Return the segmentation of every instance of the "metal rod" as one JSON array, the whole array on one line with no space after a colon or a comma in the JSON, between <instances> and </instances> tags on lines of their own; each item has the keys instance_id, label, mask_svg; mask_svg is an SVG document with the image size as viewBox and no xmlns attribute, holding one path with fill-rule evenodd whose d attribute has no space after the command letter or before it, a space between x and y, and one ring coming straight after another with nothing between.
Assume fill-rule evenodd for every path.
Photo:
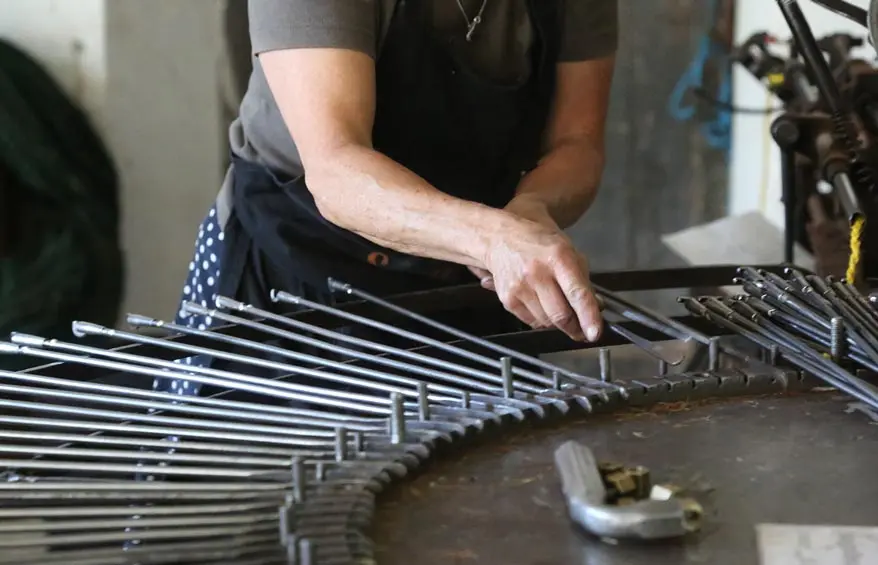
<instances>
[{"instance_id":1,"label":"metal rod","mask_svg":"<svg viewBox=\"0 0 878 565\"><path fill-rule=\"evenodd\" d=\"M92 544L112 542L121 542L135 539L140 541L170 539L189 539L203 537L217 537L245 535L250 533L275 529L275 523L246 525L206 528L190 528L166 530L147 530L132 532L103 532L97 533L51 536L51 546L58 546L82 544ZM27 537L18 536L5 538L0 537L0 547L5 549L31 547L41 547L47 545L47 539L40 537Z\"/></svg>"},{"instance_id":2,"label":"metal rod","mask_svg":"<svg viewBox=\"0 0 878 565\"><path fill-rule=\"evenodd\" d=\"M397 391L405 393L403 389L374 382L284 363L207 348L183 344L144 336L142 340L135 334L120 332L95 324L83 322L73 322L74 334L81 336L96 335L108 337L133 337L132 341L144 342L151 340L151 344L182 350L192 355L205 355L274 370L311 377L352 387L358 387L383 392ZM373 396L358 394L326 388L313 387L258 377L193 365L186 365L185 371L200 374L278 387L287 390L341 398L357 399L363 402L383 404L382 400ZM81 353L165 368L179 370L180 363L62 342L55 340L45 340L44 347L62 347L66 350ZM319 363L331 364L331 362L309 355ZM360 368L356 368L374 376L379 374ZM405 381L409 380L401 377L391 376Z\"/></svg>"},{"instance_id":3,"label":"metal rod","mask_svg":"<svg viewBox=\"0 0 878 565\"><path fill-rule=\"evenodd\" d=\"M331 290L345 293L380 306L400 315L461 339L475 344L499 354L530 364L550 372L559 371L584 383L600 386L600 382L528 355L523 354L504 346L500 345L421 315L342 282L329 278L328 283ZM551 385L550 381L544 376L534 372L516 368L514 373L520 376L529 378L543 385ZM388 329L393 327L385 324L380 324ZM496 366L496 362L490 359L490 363Z\"/></svg>"},{"instance_id":4,"label":"metal rod","mask_svg":"<svg viewBox=\"0 0 878 565\"><path fill-rule=\"evenodd\" d=\"M329 335L336 343L331 343L309 338L257 322L211 310L217 318L265 332L276 336L298 341L310 346L324 349L336 354L340 354L435 379L449 382L459 386L491 388L484 383L495 381L496 376L490 373L409 351L380 344L364 339L321 328L263 310L221 296L215 299L218 307L237 311L269 320L305 331ZM356 346L399 356L443 369L444 371L431 369L389 358L385 356L371 354L339 346L338 341L348 342ZM197 330L198 334L212 337L220 334ZM226 341L237 344L240 340L226 336L221 336ZM470 375L470 380L459 375ZM522 387L529 386L523 383Z\"/></svg>"},{"instance_id":5,"label":"metal rod","mask_svg":"<svg viewBox=\"0 0 878 565\"><path fill-rule=\"evenodd\" d=\"M422 421L426 421L430 420L430 406L427 394L427 386L423 383L419 383L418 388L418 409L419 419Z\"/></svg>"},{"instance_id":6,"label":"metal rod","mask_svg":"<svg viewBox=\"0 0 878 565\"><path fill-rule=\"evenodd\" d=\"M106 395L62 391L50 389L0 384L0 391L33 397L63 399L69 400L80 405L88 403L105 404L116 406L124 406L136 409L155 409L167 412L177 412L217 417L228 417L229 420L190 419L161 416L163 422L196 425L200 424L222 426L237 430L317 438L334 438L334 432L330 429L299 429L289 426L274 426L248 423L238 424L234 421L276 421L269 417L261 418L259 414L234 411L224 411L217 409L205 409L177 403L165 403L138 401ZM117 412L127 418L135 415L125 412ZM287 423L282 419L277 419L276 423Z\"/></svg>"},{"instance_id":7,"label":"metal rod","mask_svg":"<svg viewBox=\"0 0 878 565\"><path fill-rule=\"evenodd\" d=\"M785 344L778 344L770 337L764 337L760 332L758 326L753 330L740 324L747 321L741 316L737 322L728 321L724 316L710 313L703 304L693 298L684 298L680 300L687 309L694 314L702 316L732 331L741 335L763 347L767 348L776 345L790 362L801 369L808 371L835 387L862 401L872 407L878 409L878 395L862 388L854 382L860 380L847 373L841 372L841 375L847 375L847 378L841 378L826 369L825 365L800 355L800 351L797 347L789 350ZM859 381L861 385L866 384Z\"/></svg>"},{"instance_id":8,"label":"metal rod","mask_svg":"<svg viewBox=\"0 0 878 565\"><path fill-rule=\"evenodd\" d=\"M503 393L505 398L514 398L514 370L512 358L507 356L502 358L501 359L501 375L503 379Z\"/></svg>"},{"instance_id":9,"label":"metal rod","mask_svg":"<svg viewBox=\"0 0 878 565\"><path fill-rule=\"evenodd\" d=\"M632 321L640 323L657 331L674 338L684 340L694 339L706 346L710 340L708 336L686 326L678 321L663 315L656 311L642 306L636 305L614 292L608 290L597 285L593 285L594 289L598 292L608 309L621 316Z\"/></svg>"},{"instance_id":10,"label":"metal rod","mask_svg":"<svg viewBox=\"0 0 878 565\"><path fill-rule=\"evenodd\" d=\"M305 471L304 463L302 459L294 456L291 463L292 477L294 500L298 503L304 503L306 499L307 486L306 482L307 478Z\"/></svg>"},{"instance_id":11,"label":"metal rod","mask_svg":"<svg viewBox=\"0 0 878 565\"><path fill-rule=\"evenodd\" d=\"M152 440L134 436L120 437L109 437L101 435L64 434L28 431L24 432L7 430L3 429L0 433L0 439L9 440L23 440L37 442L56 442L64 444L85 444L107 446L136 446L144 448L172 449L178 451L203 452L215 452L229 455L237 453L252 455L263 455L283 457L290 457L290 449L276 449L255 447L247 444L208 443L181 441L172 439Z\"/></svg>"},{"instance_id":12,"label":"metal rod","mask_svg":"<svg viewBox=\"0 0 878 565\"><path fill-rule=\"evenodd\" d=\"M86 463L82 462L62 462L27 459L0 459L0 466L12 469L45 470L63 472L83 471L101 474L152 474L171 475L194 478L203 477L209 477L249 479L259 478L263 475L263 471L256 472L248 470L237 471L229 469L220 469L208 467L178 467L155 465L121 464L114 464L103 462Z\"/></svg>"},{"instance_id":13,"label":"metal rod","mask_svg":"<svg viewBox=\"0 0 878 565\"><path fill-rule=\"evenodd\" d=\"M86 430L90 432L118 432L178 439L184 437L241 442L252 444L262 444L286 446L297 445L324 449L323 451L309 452L311 457L329 456L334 445L326 440L316 440L283 436L269 436L262 434L249 434L229 433L213 430L209 431L161 426L139 426L128 424L114 424L97 421L79 420L67 420L25 417L0 416L0 423L51 428ZM126 419L127 414L45 404L22 401L11 401L0 399L0 407L40 412L61 413L77 416L92 415L96 417L106 417L112 413L112 419ZM156 421L156 417L147 421Z\"/></svg>"},{"instance_id":14,"label":"metal rod","mask_svg":"<svg viewBox=\"0 0 878 565\"><path fill-rule=\"evenodd\" d=\"M160 424L178 424L179 428L164 427L173 437L186 436L195 437L197 431L189 430L185 427L199 428L215 432L202 437L218 437L217 432L236 430L253 432L258 431L255 426L228 422L179 418L86 408L77 405L69 406L41 403L0 399L0 406L55 413L67 414L73 416L90 416L119 421L135 421ZM304 436L296 431L288 428L271 427L271 432L291 445L333 448L333 442L321 437ZM1 386L0 391L29 393L24 387L17 387ZM35 396L44 391L40 389L32 389ZM267 438L267 430L263 430L262 438ZM264 425L259 428L270 428ZM255 436L257 441L260 436Z\"/></svg>"},{"instance_id":15,"label":"metal rod","mask_svg":"<svg viewBox=\"0 0 878 565\"><path fill-rule=\"evenodd\" d=\"M275 509L261 513L242 514L238 513L225 515L221 514L195 516L191 517L145 518L140 516L139 508L128 508L128 517L124 518L112 519L48 520L21 520L13 522L0 523L0 539L6 534L12 533L47 532L69 532L87 530L97 530L135 528L181 528L220 525L236 525L253 524L277 520L277 513ZM135 517L131 516L132 512L139 515Z\"/></svg>"},{"instance_id":16,"label":"metal rod","mask_svg":"<svg viewBox=\"0 0 878 565\"><path fill-rule=\"evenodd\" d=\"M394 392L391 396L391 402L392 410L390 420L389 419L391 443L395 445L401 444L405 441L406 433L406 423L402 396Z\"/></svg>"},{"instance_id":17,"label":"metal rod","mask_svg":"<svg viewBox=\"0 0 878 565\"><path fill-rule=\"evenodd\" d=\"M611 353L609 348L604 347L599 349L599 363L601 380L605 382L612 382L613 378L611 363Z\"/></svg>"},{"instance_id":18,"label":"metal rod","mask_svg":"<svg viewBox=\"0 0 878 565\"><path fill-rule=\"evenodd\" d=\"M348 349L303 337L291 332L214 310L203 310L216 319L255 329L287 340L316 342L323 345L335 355L343 354L358 359L381 364L395 365L399 369L408 370L428 376L433 380L448 381L460 386L489 389L487 385L471 379L382 358ZM360 375L374 380L414 386L415 379L385 372L368 369L362 366L333 360L254 341L225 336L223 341L235 346L257 350L264 353ZM104 328L99 335L125 339L134 342L148 344L199 355L207 355L226 360L300 374L315 375L302 372L315 370L210 348L198 347L167 340ZM389 392L391 388L372 381L366 381L319 371L323 374L322 379L347 385ZM454 392L456 388L434 383L431 387L438 392ZM203 330L196 330L200 336L211 338L222 335Z\"/></svg>"},{"instance_id":19,"label":"metal rod","mask_svg":"<svg viewBox=\"0 0 878 565\"><path fill-rule=\"evenodd\" d=\"M677 366L685 360L685 355L682 354L675 358L671 358L662 351L656 344L645 339L624 327L618 324L607 322L607 326L615 333L627 340L659 361L672 366Z\"/></svg>"},{"instance_id":20,"label":"metal rod","mask_svg":"<svg viewBox=\"0 0 878 565\"><path fill-rule=\"evenodd\" d=\"M219 399L196 396L186 396L186 404L199 405L257 413L264 412L284 416L284 422L294 425L310 425L316 427L335 427L341 420L354 429L374 429L374 424L354 422L350 416L305 409L237 401L226 399ZM10 379L32 384L38 384L83 391L115 394L119 396L126 396L160 401L179 402L181 397L173 393L160 392L106 384L55 378L29 373L19 373L0 370L0 379Z\"/></svg>"},{"instance_id":21,"label":"metal rod","mask_svg":"<svg viewBox=\"0 0 878 565\"><path fill-rule=\"evenodd\" d=\"M837 84L809 25L805 16L796 0L776 0L792 33L796 46L809 68L811 76L830 112L837 113L844 113L842 98Z\"/></svg>"},{"instance_id":22,"label":"metal rod","mask_svg":"<svg viewBox=\"0 0 878 565\"><path fill-rule=\"evenodd\" d=\"M356 315L298 297L282 291L272 291L272 299L277 302L282 302L305 307L334 315L342 319L377 329L427 345L433 346L441 350L484 365L495 368L499 367L499 361L455 346L451 344L430 338L422 335Z\"/></svg>"},{"instance_id":23,"label":"metal rod","mask_svg":"<svg viewBox=\"0 0 878 565\"><path fill-rule=\"evenodd\" d=\"M337 462L341 462L348 459L348 430L344 427L338 427L336 430L336 451L335 456Z\"/></svg>"},{"instance_id":24,"label":"metal rod","mask_svg":"<svg viewBox=\"0 0 878 565\"><path fill-rule=\"evenodd\" d=\"M844 321L841 317L833 317L831 320L831 331L830 340L831 354L833 359L836 363L840 363L844 355L844 347L846 340Z\"/></svg>"},{"instance_id":25,"label":"metal rod","mask_svg":"<svg viewBox=\"0 0 878 565\"><path fill-rule=\"evenodd\" d=\"M246 456L189 454L171 450L160 452L156 452L134 449L128 450L96 449L86 449L74 447L50 447L34 445L24 445L0 444L0 454L47 455L51 455L108 460L156 460L168 463L191 463L214 464L218 467L231 466L268 467L272 468L281 467L285 468L288 460L284 458L270 458Z\"/></svg>"},{"instance_id":26,"label":"metal rod","mask_svg":"<svg viewBox=\"0 0 878 565\"><path fill-rule=\"evenodd\" d=\"M747 319L724 305L714 298L707 298L695 302L703 302L702 306L718 314L714 321L720 322L720 316L724 317L724 322L730 322L739 334L744 327L752 340L752 332L767 339L768 345L775 343L782 349L786 349L785 357L802 368L813 371L815 375L828 381L834 386L848 392L853 390L857 392L856 397L872 406L878 407L878 389L848 373L833 363L829 362L816 351L801 343L776 326L764 320L759 324Z\"/></svg>"},{"instance_id":27,"label":"metal rod","mask_svg":"<svg viewBox=\"0 0 878 565\"><path fill-rule=\"evenodd\" d=\"M161 394L160 400L137 400L126 398L122 395L134 390L123 387L74 381L66 381L72 391L27 387L27 390L47 391L41 395L59 398L65 398L73 401L89 399L98 403L130 407L138 409L143 408L166 412L178 412L238 420L270 423L304 427L333 429L339 421L329 421L313 418L294 418L248 410L201 407L179 403L180 397L171 393L147 393L151 399ZM33 384L58 384L59 379L55 379L33 375L0 371L0 379L17 380ZM370 426L353 422L353 426L366 430L374 429L374 425ZM325 437L330 437L332 433L328 431L321 434ZM146 395L130 394L135 397ZM320 431L314 433L321 436ZM95 391L93 393L80 391Z\"/></svg>"},{"instance_id":28,"label":"metal rod","mask_svg":"<svg viewBox=\"0 0 878 565\"><path fill-rule=\"evenodd\" d=\"M349 343L354 346L404 358L413 361L440 368L446 371L458 372L483 381L493 381L498 377L488 372L457 364L404 349L398 348L324 328L280 315L220 296L216 300L218 307L235 310L293 328L310 334L319 335L335 342ZM132 325L160 328L188 335L195 335L223 341L227 343L235 343L236 338L205 330L199 330L156 320L138 315L128 314L128 323ZM382 356L375 356L374 359L383 359L395 363L395 361ZM335 343L327 343L331 350L338 349ZM412 365L404 364L407 370Z\"/></svg>"},{"instance_id":29,"label":"metal rod","mask_svg":"<svg viewBox=\"0 0 878 565\"><path fill-rule=\"evenodd\" d=\"M178 482L159 482L127 480L123 481L115 480L101 481L66 479L62 481L12 482L0 482L0 491L52 491L73 493L127 491L139 493L157 492L162 493L170 492L178 495L182 493L219 492L227 494L236 493L241 493L253 495L263 495L282 498L289 487L289 482L205 482L201 481L188 483Z\"/></svg>"},{"instance_id":30,"label":"metal rod","mask_svg":"<svg viewBox=\"0 0 878 565\"><path fill-rule=\"evenodd\" d=\"M711 338L708 345L708 358L709 356L708 364L709 370L714 371L718 369L719 365L719 342L717 338Z\"/></svg>"},{"instance_id":31,"label":"metal rod","mask_svg":"<svg viewBox=\"0 0 878 565\"><path fill-rule=\"evenodd\" d=\"M122 516L131 516L133 511L139 516L171 516L232 514L274 511L278 507L275 503L266 501L254 503L214 504L200 504L196 505L180 504L165 506L138 506L135 511L130 505L116 506L98 506L24 507L0 508L0 519L7 520L35 518L80 518Z\"/></svg>"},{"instance_id":32,"label":"metal rod","mask_svg":"<svg viewBox=\"0 0 878 565\"><path fill-rule=\"evenodd\" d=\"M225 387L295 401L305 402L371 414L386 414L388 409L380 407L374 407L323 397L322 393L331 392L339 395L348 396L337 391L299 385L293 388L306 392L288 392L278 389L277 384L284 384L253 377L243 380L244 375L236 375L237 380L222 379L184 373L188 367L180 364L172 364L176 372L169 370L163 370L74 355L17 345L12 343L0 342L0 354L16 354L25 355L58 361L67 361L79 364L157 378L186 380L203 384ZM274 387L250 384L254 382L270 382ZM374 397L359 395L375 403L382 402Z\"/></svg>"}]
</instances>

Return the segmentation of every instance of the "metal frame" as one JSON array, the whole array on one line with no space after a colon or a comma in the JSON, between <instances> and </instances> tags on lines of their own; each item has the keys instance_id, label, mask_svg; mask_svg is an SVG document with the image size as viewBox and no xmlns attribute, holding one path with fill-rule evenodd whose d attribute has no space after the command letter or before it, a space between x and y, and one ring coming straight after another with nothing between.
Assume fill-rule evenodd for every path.
<instances>
[{"instance_id":1,"label":"metal frame","mask_svg":"<svg viewBox=\"0 0 878 565\"><path fill-rule=\"evenodd\" d=\"M493 430L513 432L519 424L543 424L591 413L677 400L809 389L814 383L797 371L776 366L777 352L768 348L764 359L738 351L692 317L681 317L694 335L705 335L710 351L710 371L668 375L658 361L655 374L619 381L610 369L608 344L621 340L610 336L601 344L602 374L597 379L554 366L522 352L528 349L569 350L572 342L552 337L553 332L522 332L483 340L465 335L407 350L407 358L380 357L385 365L331 362L308 369L319 379L356 383L360 390L343 392L327 384L311 387L258 375L257 367L302 374L303 366L291 351L280 362L256 355L243 361L253 371L237 373L167 361L227 342L228 338L269 337L262 322L254 320L250 327L230 326L204 334L107 349L19 335L0 345L0 351L66 361L18 373L0 373L0 464L10 481L0 484L0 563L64 565L225 563L337 565L372 562L372 545L365 534L379 493L423 465L428 459ZM214 382L250 395L249 399L193 398L92 382L99 367L147 377L169 377ZM718 287L729 283L736 268L714 267L594 276L596 285L628 290L661 287ZM383 303L374 297L346 305L334 314L367 313L374 322L391 313L417 316L409 309L431 304L484 303L486 293L471 287L440 291L443 301L425 293ZM77 332L133 340L141 338L88 324L78 324ZM337 323L314 311L297 313L287 319L319 321L327 328ZM250 309L226 299L224 304L244 317ZM426 378L398 369L412 363ZM655 339L641 324L624 326ZM285 405L264 402L280 398Z\"/></svg>"},{"instance_id":2,"label":"metal frame","mask_svg":"<svg viewBox=\"0 0 878 565\"><path fill-rule=\"evenodd\" d=\"M592 274L593 284L620 292L704 288L716 288L727 285L737 274L738 265L712 265L704 266L658 269L613 271ZM486 315L506 315L494 294L474 284L400 295L389 300L393 303L413 311L427 315L454 309L476 306L484 309ZM491 340L533 355L580 349L614 346L629 342L615 334L607 332L598 343L575 343L557 332L549 330L525 330L518 332L487 337ZM46 364L26 370L51 376L83 380L93 380L112 373L65 363ZM174 359L174 353L162 347L138 344L116 346L113 340L91 338L85 342L112 347L116 350L162 359ZM336 305L338 310L383 321L392 320L394 314L365 300L354 300ZM334 316L316 310L298 310L287 313L288 318L323 327L337 327L342 323ZM256 329L230 324L211 328L214 333L239 339L264 339L264 335ZM680 322L712 335L725 335L729 332L694 316L687 315L675 317ZM188 345L201 346L209 345L209 340L197 336L174 335L163 338ZM636 323L622 323L626 328L634 329L653 340L668 339L665 335ZM784 265L758 265L754 267L778 274L783 273Z\"/></svg>"}]
</instances>

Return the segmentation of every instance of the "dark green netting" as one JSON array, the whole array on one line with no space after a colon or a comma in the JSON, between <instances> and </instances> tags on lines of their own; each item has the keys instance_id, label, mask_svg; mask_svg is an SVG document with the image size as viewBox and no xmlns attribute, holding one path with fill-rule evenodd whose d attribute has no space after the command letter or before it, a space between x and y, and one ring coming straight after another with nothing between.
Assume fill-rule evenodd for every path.
<instances>
[{"instance_id":1,"label":"dark green netting","mask_svg":"<svg viewBox=\"0 0 878 565\"><path fill-rule=\"evenodd\" d=\"M118 178L112 159L84 113L72 103L59 86L36 61L9 43L0 40L0 205L0 220L5 244L0 251L0 339L5 340L11 330L67 339L71 334L71 320L84 319L112 326L118 318L122 291L123 265L119 242ZM0 368L11 368L22 359L0 356Z\"/></svg>"}]
</instances>

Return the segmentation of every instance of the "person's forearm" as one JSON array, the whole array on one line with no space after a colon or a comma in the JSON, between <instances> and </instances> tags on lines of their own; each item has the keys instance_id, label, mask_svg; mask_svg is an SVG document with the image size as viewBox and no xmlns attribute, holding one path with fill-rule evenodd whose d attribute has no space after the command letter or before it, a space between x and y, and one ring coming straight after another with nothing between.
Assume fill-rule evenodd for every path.
<instances>
[{"instance_id":1,"label":"person's forearm","mask_svg":"<svg viewBox=\"0 0 878 565\"><path fill-rule=\"evenodd\" d=\"M602 178L605 158L602 145L584 141L577 141L564 144L554 149L543 158L537 167L523 178L513 200L507 208L514 213L539 221L539 216L544 215L563 229L569 227L582 217L594 201Z\"/></svg>"},{"instance_id":2,"label":"person's forearm","mask_svg":"<svg viewBox=\"0 0 878 565\"><path fill-rule=\"evenodd\" d=\"M382 246L401 252L480 268L485 266L485 258L493 236L510 230L521 221L512 214L449 196L443 193L409 170L380 153L366 147L351 145L333 151L331 157L306 165L306 179L319 211L329 221Z\"/></svg>"}]
</instances>

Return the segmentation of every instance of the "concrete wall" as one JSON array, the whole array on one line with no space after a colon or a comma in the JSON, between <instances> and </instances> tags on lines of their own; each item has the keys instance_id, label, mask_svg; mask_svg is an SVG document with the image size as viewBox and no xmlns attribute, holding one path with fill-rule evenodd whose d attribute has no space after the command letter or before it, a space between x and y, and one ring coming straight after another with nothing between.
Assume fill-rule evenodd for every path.
<instances>
[{"instance_id":1,"label":"concrete wall","mask_svg":"<svg viewBox=\"0 0 878 565\"><path fill-rule=\"evenodd\" d=\"M736 114L733 120L733 144L730 174L729 209L730 214L737 214L755 210L761 210L771 222L779 227L783 227L783 208L780 202L781 186L779 152L767 131L773 116L750 114ZM785 40L791 37L782 14L775 0L737 0L736 29L736 43L740 43L757 31L765 31ZM845 32L865 37L864 29L852 22L806 0L800 0L800 5L808 18L815 35L819 37L836 32ZM734 101L737 106L749 108L763 108L777 106L779 101L767 95L765 87L739 66L734 73ZM866 7L869 0L848 0L854 4Z\"/></svg>"},{"instance_id":2,"label":"concrete wall","mask_svg":"<svg viewBox=\"0 0 878 565\"><path fill-rule=\"evenodd\" d=\"M226 155L222 99L227 66L223 51L222 0L0 0L0 36L11 40L44 62L66 90L88 110L112 151L121 171L123 212L122 233L127 265L125 309L159 317L173 316L190 257L196 228L220 185Z\"/></svg>"},{"instance_id":3,"label":"concrete wall","mask_svg":"<svg viewBox=\"0 0 878 565\"><path fill-rule=\"evenodd\" d=\"M74 97L91 113L99 113L104 96L106 79L105 67L104 0L8 0L0 0L0 36L15 43L40 60L70 94Z\"/></svg>"}]
</instances>

